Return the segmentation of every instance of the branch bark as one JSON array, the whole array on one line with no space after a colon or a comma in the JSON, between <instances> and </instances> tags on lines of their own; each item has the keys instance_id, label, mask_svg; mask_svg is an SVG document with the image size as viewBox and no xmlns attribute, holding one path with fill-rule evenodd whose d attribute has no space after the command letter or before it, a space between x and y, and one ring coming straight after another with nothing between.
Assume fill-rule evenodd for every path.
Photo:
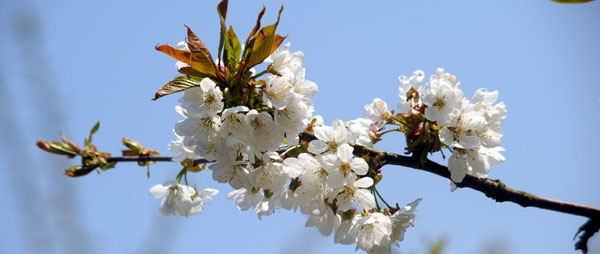
<instances>
[{"instance_id":1,"label":"branch bark","mask_svg":"<svg viewBox=\"0 0 600 254\"><path fill-rule=\"evenodd\" d=\"M460 188L470 188L483 193L488 197L493 199L498 202L503 202L507 201L519 204L524 207L536 207L544 209L587 217L591 219L600 220L600 209L594 207L542 197L523 191L513 189L505 185L502 181L485 178L479 178L471 175L467 175L461 183L454 183ZM450 179L450 172L447 167L430 160L429 160L422 166L417 157L404 156L374 149L354 144L355 154L361 156L367 154L374 156L381 156L385 165L394 165L407 167L424 171L438 175L445 178Z\"/></svg>"},{"instance_id":2,"label":"branch bark","mask_svg":"<svg viewBox=\"0 0 600 254\"><path fill-rule=\"evenodd\" d=\"M165 156L137 156L139 157L133 156L113 156L115 157L111 157L107 158L107 162L111 163L112 162L151 162L149 161L158 162L174 162L173 159L175 157ZM209 161L205 159L198 159L194 160L194 165L198 165L204 163L210 163L215 161Z\"/></svg>"}]
</instances>

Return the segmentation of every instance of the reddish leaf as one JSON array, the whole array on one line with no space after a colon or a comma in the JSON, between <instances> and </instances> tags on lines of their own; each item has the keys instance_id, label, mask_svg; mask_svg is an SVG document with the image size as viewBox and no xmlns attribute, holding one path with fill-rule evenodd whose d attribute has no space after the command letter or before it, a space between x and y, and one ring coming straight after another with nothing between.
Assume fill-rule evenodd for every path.
<instances>
[{"instance_id":1,"label":"reddish leaf","mask_svg":"<svg viewBox=\"0 0 600 254\"><path fill-rule=\"evenodd\" d=\"M286 37L276 34L268 36L264 34L262 30L256 35L255 39L251 53L248 57L246 64L246 70L250 68L261 63L277 49L285 39Z\"/></svg>"},{"instance_id":2,"label":"reddish leaf","mask_svg":"<svg viewBox=\"0 0 600 254\"><path fill-rule=\"evenodd\" d=\"M187 76L202 77L208 77L207 75L196 70L191 67L183 67L178 69L178 72Z\"/></svg>"},{"instance_id":3,"label":"reddish leaf","mask_svg":"<svg viewBox=\"0 0 600 254\"><path fill-rule=\"evenodd\" d=\"M255 36L255 35L260 28L261 26L261 22L260 22L266 10L266 8L263 4L263 8L261 12L259 13L255 27L253 29L246 40L246 45L247 47L248 45L248 43L253 36Z\"/></svg>"},{"instance_id":4,"label":"reddish leaf","mask_svg":"<svg viewBox=\"0 0 600 254\"><path fill-rule=\"evenodd\" d=\"M183 25L187 28L188 40L188 48L189 46L191 52L201 52L205 54L208 58L212 60L212 58L208 49L205 45L193 31L186 25Z\"/></svg>"},{"instance_id":5,"label":"reddish leaf","mask_svg":"<svg viewBox=\"0 0 600 254\"><path fill-rule=\"evenodd\" d=\"M280 16L284 8L283 4L280 9L278 14L277 21L273 24L262 28L258 33L254 34L255 33L254 29L251 35L255 36L246 44L247 47L245 51L243 56L244 66L244 70L247 70L256 65L261 63L278 48L283 41L286 37L280 36L282 35L274 34L280 20ZM257 21L257 26L260 26L260 19L262 16L263 12L261 12Z\"/></svg>"},{"instance_id":6,"label":"reddish leaf","mask_svg":"<svg viewBox=\"0 0 600 254\"><path fill-rule=\"evenodd\" d=\"M278 13L277 21L273 24L262 28L261 31L265 33L267 35L274 35L277 27L280 20L280 16L283 10L284 10L284 6L282 5Z\"/></svg>"},{"instance_id":7,"label":"reddish leaf","mask_svg":"<svg viewBox=\"0 0 600 254\"><path fill-rule=\"evenodd\" d=\"M212 59L207 56L201 52L192 52L185 50L178 49L169 45L160 45L156 46L156 50L160 51L180 61L190 65L196 70L206 75L214 76L216 72L215 65Z\"/></svg>"},{"instance_id":8,"label":"reddish leaf","mask_svg":"<svg viewBox=\"0 0 600 254\"><path fill-rule=\"evenodd\" d=\"M226 17L228 5L228 0L223 0L218 4L217 9L220 19L220 26L221 24L220 32L220 36L218 52L218 57L220 61L222 53L224 42L225 42L226 24Z\"/></svg>"}]
</instances>

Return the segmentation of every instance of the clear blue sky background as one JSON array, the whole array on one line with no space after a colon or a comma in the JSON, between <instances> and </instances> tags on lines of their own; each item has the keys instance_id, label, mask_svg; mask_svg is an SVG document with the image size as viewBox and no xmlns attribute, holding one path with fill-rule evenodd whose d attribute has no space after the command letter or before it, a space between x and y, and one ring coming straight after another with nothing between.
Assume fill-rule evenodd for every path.
<instances>
[{"instance_id":1,"label":"clear blue sky background","mask_svg":"<svg viewBox=\"0 0 600 254\"><path fill-rule=\"evenodd\" d=\"M323 238L315 228L304 228L305 216L285 210L259 221L252 212L240 212L224 197L232 188L214 183L208 171L191 176L190 180L200 187L220 188L221 192L202 214L190 218L164 217L157 212L160 200L149 197L148 188L175 176L179 166L169 163L152 166L149 180L144 169L132 164L121 164L115 170L74 179L62 176L63 169L76 162L37 151L34 145L37 139L58 139L61 130L79 143L97 120L103 121L95 142L100 149L118 154L123 136L140 140L143 144L169 155L165 145L174 138L170 130L181 117L174 111L179 95L169 96L152 103L153 92L177 74L174 60L154 50L156 43L174 44L185 39L184 23L190 26L213 51L218 43L217 1L0 1L0 178L0 193L4 193L0 217L0 253L345 253L353 252L353 247L333 244L332 238ZM278 32L289 35L293 50L302 50L306 56L307 78L319 84L319 94L314 98L317 114L322 114L328 123L337 118L347 121L363 115L363 106L379 96L393 107L397 101L397 77L421 69L428 75L441 66L458 77L468 98L480 87L500 91L500 99L508 106L508 117L503 127L506 163L493 167L489 177L500 179L512 187L548 197L600 207L598 158L600 103L599 65L600 53L600 2L581 5L559 5L547 0L521 1L335 1L231 0L227 21L245 39L263 3L268 7L263 23L273 23L280 3L286 4ZM480 193L467 189L450 192L446 180L424 172L398 167L384 167L381 191L387 200L404 204L422 196L417 219L397 253L423 253L436 239L447 239L446 253L574 253L572 237L585 218L492 201ZM377 148L403 153L403 136L390 134ZM600 237L594 236L590 253L600 253Z\"/></svg>"}]
</instances>

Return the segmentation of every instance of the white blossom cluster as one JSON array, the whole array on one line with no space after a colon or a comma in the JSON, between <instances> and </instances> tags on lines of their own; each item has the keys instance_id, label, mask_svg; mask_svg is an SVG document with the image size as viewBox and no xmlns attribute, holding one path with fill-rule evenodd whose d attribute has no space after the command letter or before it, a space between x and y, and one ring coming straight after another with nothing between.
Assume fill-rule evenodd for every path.
<instances>
[{"instance_id":1,"label":"white blossom cluster","mask_svg":"<svg viewBox=\"0 0 600 254\"><path fill-rule=\"evenodd\" d=\"M489 92L484 88L477 90L470 101L464 97L460 85L455 76L440 68L430 77L428 83L423 89L421 85L424 75L422 71L415 71L410 78L400 76L399 81L400 98L404 101L398 104L399 109L406 112L415 105L414 101L407 102L406 94L411 88L420 93L420 102L426 105L425 116L429 121L434 121L442 128L439 132L439 140L453 151L449 159L448 165L453 182L460 183L467 174L479 177L487 177L490 167L506 160L500 153L505 150L499 146L503 134L500 127L506 117L506 108L503 102L494 104L498 97L498 91Z\"/></svg>"},{"instance_id":2,"label":"white blossom cluster","mask_svg":"<svg viewBox=\"0 0 600 254\"><path fill-rule=\"evenodd\" d=\"M369 166L363 158L355 157L353 153L354 147L349 144L360 141L361 137L368 136L372 129L377 123L368 119L361 118L345 123L337 119L331 126L324 126L321 121L317 121L314 127L315 140L310 141L308 145L308 153L302 153L296 158L286 158L283 163L284 168L289 172L294 172L301 184L296 187L291 185L285 188L275 206L296 211L299 207L300 212L309 216L306 226L313 226L318 228L321 234L327 236L335 232L334 242L344 244L357 244L356 248L372 253L390 253L392 244L398 245L398 241L402 241L404 233L408 227L412 226L415 217L414 211L420 199L391 214L382 211L377 207L375 198L369 188L373 187L374 181L369 175Z\"/></svg>"},{"instance_id":3,"label":"white blossom cluster","mask_svg":"<svg viewBox=\"0 0 600 254\"><path fill-rule=\"evenodd\" d=\"M228 184L235 190L226 197L235 200L237 208L241 210L253 209L259 217L272 214L279 208L298 211L309 216L305 226L315 226L324 236L335 232L335 242L345 244L358 243L356 248L372 253L390 253L392 245L401 241L407 228L413 225L415 209L420 199L392 213L379 209L371 189L374 185L373 173L364 159L353 155L353 143L371 147L376 140L376 136L391 115L383 101L365 106L367 118L360 118L345 123L338 119L330 126L325 126L321 116L312 117L313 107L312 98L317 92L316 84L305 79L302 52L290 52L288 43L267 58L272 75L264 79L264 86L260 87L261 98L267 108L253 109L241 105L225 108L223 91L211 80L206 78L201 81L199 86L185 90L176 111L186 119L177 123L174 130L177 138L169 144L169 150L180 155L173 160L180 161L201 157L216 162L209 166L214 180ZM164 184L155 186L150 191L153 197L162 197L161 212L166 215L177 212L184 217L201 211L206 199L210 200L218 191L210 189L200 191L172 180ZM314 132L314 139L305 148L304 153L287 156L288 152L299 147L299 134L309 128Z\"/></svg>"},{"instance_id":4,"label":"white blossom cluster","mask_svg":"<svg viewBox=\"0 0 600 254\"><path fill-rule=\"evenodd\" d=\"M214 180L223 183L228 183L234 188L240 209L244 207L241 200L245 200L249 206L255 206L258 215L273 213L273 201L277 199L286 182L290 179L290 173L284 170L283 160L278 152L283 140L290 145L298 143L298 134L306 129L314 111L311 98L317 91L316 84L305 79L305 70L302 66L304 55L300 52L291 53L288 43L273 54L268 60L279 75L268 76L262 88L263 99L268 108L252 109L241 105L225 108L223 91L209 78L203 78L198 86L185 90L176 111L186 119L177 123L174 130L177 138L169 144L169 150L179 154L174 160L179 161L201 157L214 162L210 167ZM164 198L161 207L162 214L173 214L176 210L182 215L188 215L177 209L173 210L169 207L176 207L183 198L176 195L181 192L171 192ZM171 189L187 190L190 186L170 185ZM178 62L176 67L181 68L182 64ZM208 192L213 195L218 192Z\"/></svg>"}]
</instances>

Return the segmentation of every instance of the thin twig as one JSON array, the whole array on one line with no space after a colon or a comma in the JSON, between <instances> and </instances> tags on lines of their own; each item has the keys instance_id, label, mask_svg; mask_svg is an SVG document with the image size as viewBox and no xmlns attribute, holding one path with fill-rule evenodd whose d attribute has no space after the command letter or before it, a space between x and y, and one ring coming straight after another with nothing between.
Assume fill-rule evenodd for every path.
<instances>
[{"instance_id":1,"label":"thin twig","mask_svg":"<svg viewBox=\"0 0 600 254\"><path fill-rule=\"evenodd\" d=\"M117 156L113 157L108 157L106 162L151 162L149 161L156 162L174 162L172 159L175 157L165 156L141 156L137 157L133 156L126 156L118 157L120 156ZM194 165L197 165L205 163L210 163L215 161L209 161L205 159L197 159L195 160L194 161Z\"/></svg>"}]
</instances>

